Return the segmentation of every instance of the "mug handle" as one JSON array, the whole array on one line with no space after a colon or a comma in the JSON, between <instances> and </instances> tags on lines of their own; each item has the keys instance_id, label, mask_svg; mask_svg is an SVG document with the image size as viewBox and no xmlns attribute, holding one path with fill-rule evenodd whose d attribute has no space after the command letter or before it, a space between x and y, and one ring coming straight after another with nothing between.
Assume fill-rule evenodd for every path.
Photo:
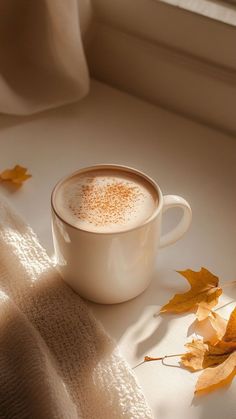
<instances>
[{"instance_id":1,"label":"mug handle","mask_svg":"<svg viewBox=\"0 0 236 419\"><path fill-rule=\"evenodd\" d=\"M188 202L183 198L179 196L175 195L167 195L163 197L164 201L163 206L163 213L169 209L175 207L179 207L183 209L183 214L181 219L175 228L170 231L160 238L160 247L162 248L174 243L182 237L188 229L191 223L192 217L192 213L191 208Z\"/></svg>"}]
</instances>

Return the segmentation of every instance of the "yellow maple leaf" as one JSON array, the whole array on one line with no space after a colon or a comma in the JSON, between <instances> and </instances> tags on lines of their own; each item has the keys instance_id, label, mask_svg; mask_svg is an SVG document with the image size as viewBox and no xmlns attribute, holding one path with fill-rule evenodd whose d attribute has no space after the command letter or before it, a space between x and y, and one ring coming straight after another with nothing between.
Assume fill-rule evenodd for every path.
<instances>
[{"instance_id":1,"label":"yellow maple leaf","mask_svg":"<svg viewBox=\"0 0 236 419\"><path fill-rule=\"evenodd\" d=\"M181 360L182 365L191 371L195 371L205 369L205 370L200 376L197 382L195 392L197 394L210 392L231 382L236 373L236 307L231 314L227 324L224 336L213 345L209 342L204 343L202 340L194 340L190 343L186 344L186 347L190 350L186 354L182 355Z\"/></svg>"},{"instance_id":2,"label":"yellow maple leaf","mask_svg":"<svg viewBox=\"0 0 236 419\"><path fill-rule=\"evenodd\" d=\"M200 310L199 306L203 301L205 305L205 315L202 309L200 315L202 320L207 317L210 309L214 307L218 302L218 298L222 293L222 289L218 287L219 279L209 271L205 268L201 268L200 272L196 272L190 269L183 271L178 271L181 275L185 277L189 283L191 288L190 290L186 292L181 294L177 294L165 305L161 308L160 313L168 312L175 313L181 313L190 311L194 309ZM207 308L208 305L209 310Z\"/></svg>"},{"instance_id":3,"label":"yellow maple leaf","mask_svg":"<svg viewBox=\"0 0 236 419\"><path fill-rule=\"evenodd\" d=\"M12 169L7 169L0 173L0 179L10 181L16 184L20 185L26 180L32 176L29 174L27 174L27 170L29 169L23 167L19 165L17 165Z\"/></svg>"}]
</instances>

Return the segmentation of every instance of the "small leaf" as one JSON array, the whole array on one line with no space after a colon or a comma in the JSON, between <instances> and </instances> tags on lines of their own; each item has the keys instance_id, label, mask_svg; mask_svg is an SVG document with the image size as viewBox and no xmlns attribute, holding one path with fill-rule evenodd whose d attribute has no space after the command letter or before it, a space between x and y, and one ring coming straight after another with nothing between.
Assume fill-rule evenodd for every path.
<instances>
[{"instance_id":1,"label":"small leaf","mask_svg":"<svg viewBox=\"0 0 236 419\"><path fill-rule=\"evenodd\" d=\"M190 290L182 294L177 294L165 305L161 308L160 313L168 312L175 313L180 313L187 312L194 309L199 309L200 303L205 302L205 314L203 314L203 309L202 307L201 317L207 317L208 312L207 307L210 309L215 306L218 302L218 298L222 293L222 289L218 287L219 279L205 268L201 268L200 272L196 272L189 269L185 271L178 271L181 275L185 277L189 283L191 288Z\"/></svg>"},{"instance_id":2,"label":"small leaf","mask_svg":"<svg viewBox=\"0 0 236 419\"><path fill-rule=\"evenodd\" d=\"M226 330L224 335L222 339L217 342L217 346L221 348L226 351L231 351L236 350L236 307L235 307L231 314L227 324Z\"/></svg>"},{"instance_id":3,"label":"small leaf","mask_svg":"<svg viewBox=\"0 0 236 419\"><path fill-rule=\"evenodd\" d=\"M226 330L222 340L226 342L236 342L236 307L235 307L231 314L227 324Z\"/></svg>"},{"instance_id":4,"label":"small leaf","mask_svg":"<svg viewBox=\"0 0 236 419\"><path fill-rule=\"evenodd\" d=\"M20 185L26 180L30 178L32 176L29 174L27 174L27 168L25 168L19 165L17 165L12 169L7 169L0 173L0 178L5 181L10 181L16 184Z\"/></svg>"},{"instance_id":5,"label":"small leaf","mask_svg":"<svg viewBox=\"0 0 236 419\"><path fill-rule=\"evenodd\" d=\"M209 341L205 343L200 340L194 340L190 343L186 344L186 347L190 350L186 354L182 355L181 360L182 365L192 371L206 369L200 376L197 382L195 393L197 394L210 392L231 382L236 373L236 307L232 312L227 324L225 332L222 338L218 340L216 344L212 345Z\"/></svg>"},{"instance_id":6,"label":"small leaf","mask_svg":"<svg viewBox=\"0 0 236 419\"><path fill-rule=\"evenodd\" d=\"M205 354L208 348L208 347L203 341L199 340L193 340L192 342L188 343L184 346L190 350L186 354L182 355L181 360L181 364L185 367L191 371L197 371L203 369L203 363Z\"/></svg>"},{"instance_id":7,"label":"small leaf","mask_svg":"<svg viewBox=\"0 0 236 419\"><path fill-rule=\"evenodd\" d=\"M198 321L202 321L210 316L211 312L212 312L212 308L215 306L215 302L214 301L210 303L203 301L197 305L197 309L196 316L198 320Z\"/></svg>"},{"instance_id":8,"label":"small leaf","mask_svg":"<svg viewBox=\"0 0 236 419\"><path fill-rule=\"evenodd\" d=\"M214 343L215 343L223 337L226 329L226 324L227 324L226 320L221 317L218 313L211 311L209 316L208 319L212 327L215 331L215 336L212 336L210 341L212 345Z\"/></svg>"},{"instance_id":9,"label":"small leaf","mask_svg":"<svg viewBox=\"0 0 236 419\"><path fill-rule=\"evenodd\" d=\"M191 371L196 371L207 368L214 365L218 365L226 360L229 355L229 353L214 346L208 343L205 343L201 340L193 340L192 342L185 345L190 351L185 354L181 357L181 361L182 365Z\"/></svg>"},{"instance_id":10,"label":"small leaf","mask_svg":"<svg viewBox=\"0 0 236 419\"><path fill-rule=\"evenodd\" d=\"M218 314L218 313L208 309L208 305L205 309L205 303L200 303L196 314L197 318L195 322L195 329L196 333L201 335L204 341L207 341L213 344L217 343L224 336L226 329L227 321ZM207 313L209 315L206 317Z\"/></svg>"},{"instance_id":11,"label":"small leaf","mask_svg":"<svg viewBox=\"0 0 236 419\"><path fill-rule=\"evenodd\" d=\"M228 384L231 382L236 374L236 352L232 352L229 356L225 361L216 367L212 368L207 368L200 376L197 382L195 389L195 394L207 393L211 391L215 390Z\"/></svg>"}]
</instances>

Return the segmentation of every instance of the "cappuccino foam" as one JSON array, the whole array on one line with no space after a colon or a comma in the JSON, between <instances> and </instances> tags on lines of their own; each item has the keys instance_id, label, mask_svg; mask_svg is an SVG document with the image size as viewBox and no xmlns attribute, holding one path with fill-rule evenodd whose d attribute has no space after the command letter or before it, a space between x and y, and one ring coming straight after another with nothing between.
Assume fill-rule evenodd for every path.
<instances>
[{"instance_id":1,"label":"cappuccino foam","mask_svg":"<svg viewBox=\"0 0 236 419\"><path fill-rule=\"evenodd\" d=\"M64 181L56 191L54 202L55 208L58 214L67 222L78 228L88 231L95 232L115 232L127 230L143 224L147 220L151 217L158 204L157 193L154 187L146 180L140 176L124 170L114 169L95 169L90 171L76 174Z\"/></svg>"}]
</instances>

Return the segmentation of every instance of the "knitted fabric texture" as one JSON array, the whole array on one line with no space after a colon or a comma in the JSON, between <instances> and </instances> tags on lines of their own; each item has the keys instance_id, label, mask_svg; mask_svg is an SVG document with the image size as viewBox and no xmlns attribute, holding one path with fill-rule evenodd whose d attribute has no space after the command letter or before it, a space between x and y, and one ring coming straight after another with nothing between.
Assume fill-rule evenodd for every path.
<instances>
[{"instance_id":1,"label":"knitted fabric texture","mask_svg":"<svg viewBox=\"0 0 236 419\"><path fill-rule=\"evenodd\" d=\"M143 419L153 417L150 410L131 370L119 354L113 342L93 316L84 301L64 283L33 232L9 206L1 197L0 202L0 405L0 418L35 419L75 419L79 418L100 419L126 418Z\"/></svg>"}]
</instances>

